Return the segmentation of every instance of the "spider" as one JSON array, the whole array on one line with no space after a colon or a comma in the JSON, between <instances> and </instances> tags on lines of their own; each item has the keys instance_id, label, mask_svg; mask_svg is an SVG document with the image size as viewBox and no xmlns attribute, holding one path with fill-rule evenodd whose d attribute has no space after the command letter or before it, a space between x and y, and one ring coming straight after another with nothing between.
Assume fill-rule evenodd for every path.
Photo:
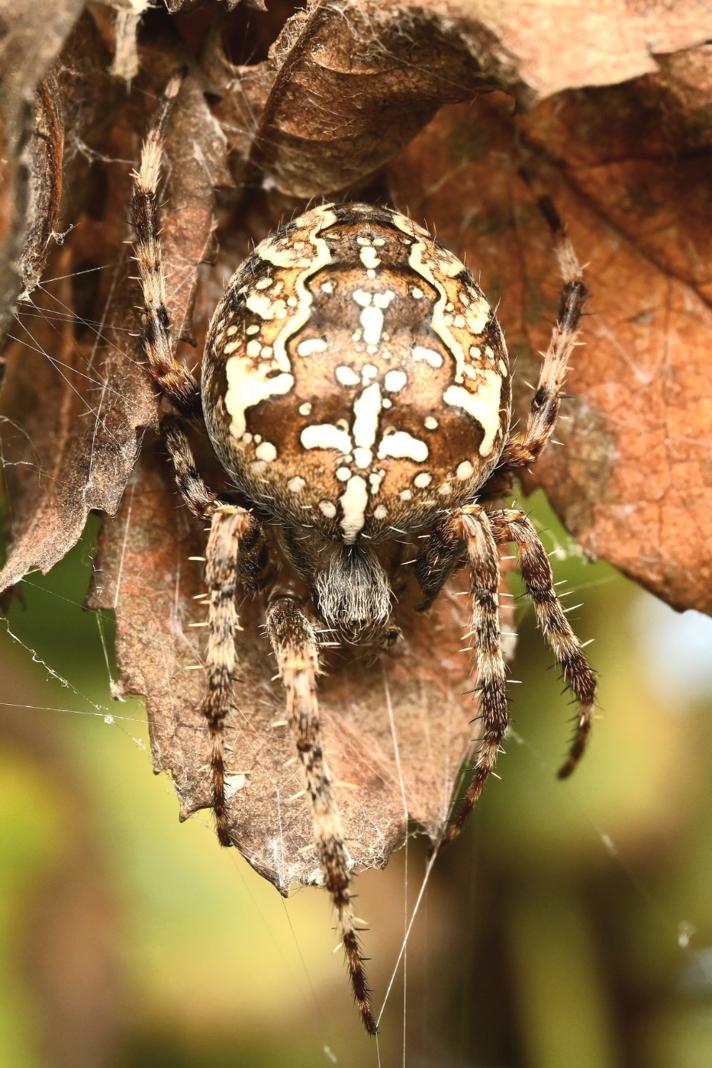
<instances>
[{"instance_id":1,"label":"spider","mask_svg":"<svg viewBox=\"0 0 712 1068\"><path fill-rule=\"evenodd\" d=\"M207 690L202 709L212 738L212 797L218 840L230 846L225 797L224 724L235 713L239 648L237 595L253 593L263 598L266 632L284 689L287 715L304 775L323 880L333 901L353 992L367 1031L376 1032L352 900L350 862L320 735L317 683L323 634L341 643L382 647L399 640L392 593L401 557L391 550L404 535L420 539L415 569L426 612L450 574L464 564L470 572L473 613L475 691L481 728L472 776L443 839L456 837L490 775L508 725L505 665L500 641L498 544L518 546L521 572L541 629L578 704L574 737L560 777L570 774L583 752L593 719L596 680L556 595L548 555L525 512L495 504L515 473L537 461L553 430L587 292L573 247L550 201L540 202L551 228L563 281L559 310L523 432L511 432L511 368L501 328L484 295L462 263L415 223L392 209L358 203L322 204L284 225L259 244L230 280L210 322L200 382L176 359L162 270L158 200L164 114L144 140L132 198L132 218L143 303L143 344L150 374L167 406L160 433L172 462L180 495L194 516L209 523L205 574L208 596ZM235 493L234 500L221 499L205 482L196 465L186 428L202 422Z\"/></svg>"}]
</instances>

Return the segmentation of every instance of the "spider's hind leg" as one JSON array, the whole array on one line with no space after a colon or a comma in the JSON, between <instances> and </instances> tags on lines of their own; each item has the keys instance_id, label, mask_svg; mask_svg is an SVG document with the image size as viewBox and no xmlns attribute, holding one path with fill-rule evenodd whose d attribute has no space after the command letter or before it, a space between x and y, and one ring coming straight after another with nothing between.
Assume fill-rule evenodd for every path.
<instances>
[{"instance_id":1,"label":"spider's hind leg","mask_svg":"<svg viewBox=\"0 0 712 1068\"><path fill-rule=\"evenodd\" d=\"M333 900L352 987L366 1030L372 1034L376 1034L376 1025L370 1006L370 995L353 910L349 866L340 816L333 793L331 776L323 753L316 685L319 668L317 639L313 626L292 595L273 596L267 612L267 630L276 658L286 697L287 718L296 743L312 808L314 832L324 883Z\"/></svg>"},{"instance_id":2,"label":"spider's hind leg","mask_svg":"<svg viewBox=\"0 0 712 1068\"><path fill-rule=\"evenodd\" d=\"M579 640L573 631L563 608L554 590L553 576L548 556L532 523L521 510L506 509L488 513L497 542L514 542L519 549L521 573L534 606L539 626L561 669L566 683L578 702L578 711L574 736L565 762L558 772L559 778L566 778L572 773L584 752L593 721L596 693L596 677L584 654Z\"/></svg>"},{"instance_id":3,"label":"spider's hind leg","mask_svg":"<svg viewBox=\"0 0 712 1068\"><path fill-rule=\"evenodd\" d=\"M436 595L450 566L459 559L463 546L468 559L472 597L472 635L475 651L474 671L481 733L475 744L474 770L462 802L450 821L443 841L450 841L457 837L468 815L481 796L488 778L494 767L508 724L505 664L501 641L499 605L500 570L498 553L487 512L480 505L468 505L450 513L431 536L416 563L416 574L429 602Z\"/></svg>"},{"instance_id":4,"label":"spider's hind leg","mask_svg":"<svg viewBox=\"0 0 712 1068\"><path fill-rule=\"evenodd\" d=\"M245 509L221 503L213 510L206 552L205 576L208 595L208 621L209 635L205 661L208 685L202 711L208 723L211 737L212 804L215 814L217 836L222 846L231 846L225 795L224 729L225 720L236 712L234 692L239 678L236 640L239 624L236 602L238 587L238 558L241 541L254 541L255 520Z\"/></svg>"},{"instance_id":5,"label":"spider's hind leg","mask_svg":"<svg viewBox=\"0 0 712 1068\"><path fill-rule=\"evenodd\" d=\"M254 589L256 577L264 566L266 552L263 534L259 523L246 509L221 501L199 475L187 435L177 419L165 418L161 426L163 439L173 465L178 488L185 503L196 517L211 522L205 556L205 577L208 599L208 642L205 660L207 675L207 692L202 707L211 735L212 804L215 813L217 836L223 846L231 845L225 798L224 723L236 710L234 694L238 679L238 665L236 638L239 628L236 600L238 589Z\"/></svg>"}]
</instances>

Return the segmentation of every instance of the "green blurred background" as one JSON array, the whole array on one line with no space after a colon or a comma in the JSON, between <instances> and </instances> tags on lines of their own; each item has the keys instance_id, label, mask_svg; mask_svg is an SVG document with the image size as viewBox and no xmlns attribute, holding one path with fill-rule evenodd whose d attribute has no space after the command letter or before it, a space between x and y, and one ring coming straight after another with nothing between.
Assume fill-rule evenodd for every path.
<instances>
[{"instance_id":1,"label":"green blurred background","mask_svg":"<svg viewBox=\"0 0 712 1068\"><path fill-rule=\"evenodd\" d=\"M553 776L568 737L569 706L525 602L519 601L520 637L512 690L513 730L498 770L460 842L436 859L404 957L389 996L378 1045L362 1035L338 955L328 901L320 891L304 889L285 902L234 853L218 848L206 813L180 826L171 782L152 774L143 707L139 701L113 702L112 619L82 610L98 523L92 522L81 545L49 577L31 576L0 633L0 1068L149 1068L270 1068L274 1066L478 1066L704 1068L712 1064L712 622L691 612L680 616L605 566L584 562L538 494L528 502L554 557L557 578L569 580L574 623L600 673L601 716L587 757L572 781L560 784ZM405 906L410 916L428 862L422 841L414 840L382 871L358 878L359 913L367 917L375 1003L379 1007L402 943Z\"/></svg>"}]
</instances>

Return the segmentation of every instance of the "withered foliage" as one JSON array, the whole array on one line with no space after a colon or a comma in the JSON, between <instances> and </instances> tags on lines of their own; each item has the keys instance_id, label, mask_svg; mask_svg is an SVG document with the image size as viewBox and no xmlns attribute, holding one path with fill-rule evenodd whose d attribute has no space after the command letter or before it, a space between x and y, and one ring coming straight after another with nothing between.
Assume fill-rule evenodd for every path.
<instances>
[{"instance_id":1,"label":"withered foliage","mask_svg":"<svg viewBox=\"0 0 712 1068\"><path fill-rule=\"evenodd\" d=\"M256 239L313 197L383 199L423 221L473 268L499 312L521 379L531 380L555 311L558 282L549 240L533 202L533 190L551 194L570 228L593 294L559 437L534 474L585 551L611 561L676 606L712 610L712 485L709 371L712 112L712 16L703 2L573 4L441 1L293 3L171 3L150 12L60 0L52 6L0 4L3 170L0 180L0 314L8 336L0 411L9 549L0 584L5 589L36 568L46 571L75 544L90 510L106 512L92 604L117 612L117 652L124 690L147 696L155 768L171 772L185 816L208 802L208 740L199 714L204 678L200 665L205 611L199 600L204 533L181 508L155 437L159 411L137 338L139 295L127 242L130 173L164 87L176 69L188 71L167 128L163 226L170 309L187 363L198 362L205 326L226 277ZM321 688L327 747L352 854L360 866L383 864L412 821L437 838L470 736L466 655L460 652L467 613L459 582L428 618L413 615L407 590L401 608L408 638L399 654L354 665L344 653L329 660ZM229 727L230 812L235 844L282 890L316 872L309 816L256 603L241 608L239 719ZM220 475L206 450L204 462L219 485Z\"/></svg>"}]
</instances>

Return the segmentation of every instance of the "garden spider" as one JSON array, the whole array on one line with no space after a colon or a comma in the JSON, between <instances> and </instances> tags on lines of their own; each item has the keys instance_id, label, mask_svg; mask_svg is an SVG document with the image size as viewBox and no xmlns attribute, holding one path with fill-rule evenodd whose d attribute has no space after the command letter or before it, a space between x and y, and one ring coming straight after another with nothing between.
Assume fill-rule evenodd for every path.
<instances>
[{"instance_id":1,"label":"garden spider","mask_svg":"<svg viewBox=\"0 0 712 1068\"><path fill-rule=\"evenodd\" d=\"M264 600L266 630L284 688L287 716L303 768L324 884L332 897L355 998L368 1032L376 1031L352 905L350 862L320 736L317 684L323 635L342 643L383 647L399 639L391 589L403 556L391 551L406 536L419 541L415 570L427 610L454 569L466 562L471 576L476 687L481 724L472 777L444 838L454 839L484 788L507 728L506 672L500 641L498 544L512 541L519 547L521 571L541 629L579 705L574 738L560 776L569 775L584 750L594 711L596 680L554 591L549 558L526 514L493 503L515 471L534 464L551 436L586 294L575 252L550 202L544 201L564 282L559 311L523 433L510 434L511 388L507 351L497 319L466 268L419 226L391 209L360 204L321 204L277 230L254 250L229 282L210 324L202 366L202 384L176 360L169 319L159 237L158 189L161 169L163 116L146 137L134 183L132 215L144 311L143 344L152 378L170 410L160 425L182 498L196 517L209 523L205 576L208 592L207 694L202 708L212 737L212 800L220 843L230 845L225 800L224 723L235 714L239 646L236 596L257 592ZM197 469L184 425L202 416L212 444L236 492L234 501L221 500L208 486ZM179 83L171 82L166 108Z\"/></svg>"}]
</instances>

